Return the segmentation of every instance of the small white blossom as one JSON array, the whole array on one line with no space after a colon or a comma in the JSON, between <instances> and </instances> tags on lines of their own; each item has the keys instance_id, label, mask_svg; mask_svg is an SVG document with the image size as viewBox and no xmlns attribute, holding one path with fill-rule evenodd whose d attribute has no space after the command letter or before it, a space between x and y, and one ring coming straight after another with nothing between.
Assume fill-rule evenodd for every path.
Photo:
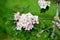
<instances>
[{"instance_id":1,"label":"small white blossom","mask_svg":"<svg viewBox=\"0 0 60 40\"><path fill-rule=\"evenodd\" d=\"M51 7L50 6L50 1L40 0L38 0L38 3L41 8L42 10L42 8L45 9L46 9L47 6Z\"/></svg>"},{"instance_id":2,"label":"small white blossom","mask_svg":"<svg viewBox=\"0 0 60 40\"><path fill-rule=\"evenodd\" d=\"M18 12L14 14L14 20L18 20L20 17L20 12Z\"/></svg>"},{"instance_id":3,"label":"small white blossom","mask_svg":"<svg viewBox=\"0 0 60 40\"><path fill-rule=\"evenodd\" d=\"M51 7L50 6L50 1L46 1L47 6Z\"/></svg>"}]
</instances>

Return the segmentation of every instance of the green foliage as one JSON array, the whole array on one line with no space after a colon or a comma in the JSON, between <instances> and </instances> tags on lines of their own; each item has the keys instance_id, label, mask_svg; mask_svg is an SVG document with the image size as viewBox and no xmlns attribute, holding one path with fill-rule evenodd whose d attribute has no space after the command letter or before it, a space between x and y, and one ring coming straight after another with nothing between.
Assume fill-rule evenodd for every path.
<instances>
[{"instance_id":1,"label":"green foliage","mask_svg":"<svg viewBox=\"0 0 60 40\"><path fill-rule=\"evenodd\" d=\"M40 32L43 29L49 28L52 27L53 24L52 24L52 20L47 20L47 19L50 19L50 18L53 19L54 16L56 12L56 6L54 2L52 2L50 7L49 10L46 11L46 13L40 13L40 8L38 4L38 0L0 0L0 40L3 40L4 39L4 33L10 36L13 38L13 40L15 40L16 38L20 38L21 40L56 40L59 39L60 40L59 38L60 38L60 32L58 28L56 28L56 32L55 32L56 34L55 34L55 37L53 39L51 39L50 34L51 34L52 30L49 29L48 31L46 31L43 33L42 34L39 34L41 36L38 38L36 36L37 33ZM16 26L13 20L14 13L18 11L21 12L21 15L23 13L31 12L33 15L38 15L39 16L39 24L38 25L36 24L34 25L34 28L31 30L30 31L25 31L25 30L18 31L15 28ZM60 11L60 7L59 7L59 11ZM40 18L43 18L43 19ZM60 6L60 5L59 5ZM44 20L43 20L44 19ZM45 20L46 19L46 20Z\"/></svg>"}]
</instances>

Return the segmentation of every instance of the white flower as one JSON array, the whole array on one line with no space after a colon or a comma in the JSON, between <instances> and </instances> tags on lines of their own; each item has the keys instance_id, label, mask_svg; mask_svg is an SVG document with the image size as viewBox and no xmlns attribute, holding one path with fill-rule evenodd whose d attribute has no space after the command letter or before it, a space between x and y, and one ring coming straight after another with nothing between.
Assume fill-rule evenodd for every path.
<instances>
[{"instance_id":1,"label":"white flower","mask_svg":"<svg viewBox=\"0 0 60 40\"><path fill-rule=\"evenodd\" d=\"M32 21L34 25L36 23L39 24L38 20L38 16L33 16L32 20L33 19Z\"/></svg>"},{"instance_id":2,"label":"white flower","mask_svg":"<svg viewBox=\"0 0 60 40\"><path fill-rule=\"evenodd\" d=\"M20 17L20 12L18 12L14 14L14 20L18 20Z\"/></svg>"},{"instance_id":3,"label":"white flower","mask_svg":"<svg viewBox=\"0 0 60 40\"><path fill-rule=\"evenodd\" d=\"M41 8L42 10L42 8L45 9L46 9L47 6L51 7L50 6L50 1L40 0L38 2L38 3Z\"/></svg>"},{"instance_id":4,"label":"white flower","mask_svg":"<svg viewBox=\"0 0 60 40\"><path fill-rule=\"evenodd\" d=\"M47 6L51 7L50 6L50 1L46 1Z\"/></svg>"},{"instance_id":5,"label":"white flower","mask_svg":"<svg viewBox=\"0 0 60 40\"><path fill-rule=\"evenodd\" d=\"M26 26L25 30L31 30L33 27L32 22L27 22L27 28Z\"/></svg>"},{"instance_id":6,"label":"white flower","mask_svg":"<svg viewBox=\"0 0 60 40\"><path fill-rule=\"evenodd\" d=\"M16 29L17 27L17 30L21 30L22 26L18 21L16 25L17 25Z\"/></svg>"}]
</instances>

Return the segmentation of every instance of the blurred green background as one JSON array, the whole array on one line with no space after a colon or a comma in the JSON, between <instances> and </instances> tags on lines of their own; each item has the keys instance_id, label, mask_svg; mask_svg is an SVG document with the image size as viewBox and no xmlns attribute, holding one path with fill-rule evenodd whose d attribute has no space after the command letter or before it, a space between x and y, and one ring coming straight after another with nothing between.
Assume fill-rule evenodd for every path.
<instances>
[{"instance_id":1,"label":"blurred green background","mask_svg":"<svg viewBox=\"0 0 60 40\"><path fill-rule=\"evenodd\" d=\"M45 13L41 13L41 12L40 8L38 4L38 0L0 0L0 40L60 40L60 29L56 28L55 34L56 33L53 39L50 37L50 35L52 31L53 30L46 31L42 34L37 35L41 37L37 37L36 34L43 28L47 28L52 27L53 23L52 25L52 20L49 20L50 18L53 19L56 13L56 5L55 0L50 0L51 2L51 6L49 7L49 11L48 9ZM15 12L17 12L18 10L21 14L24 13L30 12L34 15L38 15L39 19L39 24L37 24L39 25L35 24L33 29L30 31L23 31L25 30L18 31L14 29L16 26L14 23L13 18L15 17L13 17ZM59 5L59 14L60 12L60 3Z\"/></svg>"}]
</instances>

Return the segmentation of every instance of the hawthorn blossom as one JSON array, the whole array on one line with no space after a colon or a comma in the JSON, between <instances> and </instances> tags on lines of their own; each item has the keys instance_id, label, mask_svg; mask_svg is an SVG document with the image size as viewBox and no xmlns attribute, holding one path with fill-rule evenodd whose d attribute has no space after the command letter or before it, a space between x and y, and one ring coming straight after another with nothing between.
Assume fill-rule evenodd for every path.
<instances>
[{"instance_id":1,"label":"hawthorn blossom","mask_svg":"<svg viewBox=\"0 0 60 40\"><path fill-rule=\"evenodd\" d=\"M38 16L34 16L34 22L32 23L36 22L35 23L39 24L38 20Z\"/></svg>"},{"instance_id":2,"label":"hawthorn blossom","mask_svg":"<svg viewBox=\"0 0 60 40\"><path fill-rule=\"evenodd\" d=\"M27 22L27 28L26 26L25 30L31 30L33 27L32 22Z\"/></svg>"},{"instance_id":3,"label":"hawthorn blossom","mask_svg":"<svg viewBox=\"0 0 60 40\"><path fill-rule=\"evenodd\" d=\"M50 1L40 0L38 0L38 3L41 8L42 10L42 8L45 9L46 9L47 6L50 7Z\"/></svg>"},{"instance_id":4,"label":"hawthorn blossom","mask_svg":"<svg viewBox=\"0 0 60 40\"><path fill-rule=\"evenodd\" d=\"M51 7L50 6L50 1L46 1L47 6Z\"/></svg>"},{"instance_id":5,"label":"hawthorn blossom","mask_svg":"<svg viewBox=\"0 0 60 40\"><path fill-rule=\"evenodd\" d=\"M20 17L20 12L18 12L14 14L14 20L18 20Z\"/></svg>"},{"instance_id":6,"label":"hawthorn blossom","mask_svg":"<svg viewBox=\"0 0 60 40\"><path fill-rule=\"evenodd\" d=\"M20 20L16 22L16 24L17 28L16 26L17 30L22 30L23 27L25 30L31 30L34 26L32 25L36 23L39 24L38 17L39 16L34 16L29 12L30 13L20 15L18 11L15 15L14 13L14 20Z\"/></svg>"}]
</instances>

